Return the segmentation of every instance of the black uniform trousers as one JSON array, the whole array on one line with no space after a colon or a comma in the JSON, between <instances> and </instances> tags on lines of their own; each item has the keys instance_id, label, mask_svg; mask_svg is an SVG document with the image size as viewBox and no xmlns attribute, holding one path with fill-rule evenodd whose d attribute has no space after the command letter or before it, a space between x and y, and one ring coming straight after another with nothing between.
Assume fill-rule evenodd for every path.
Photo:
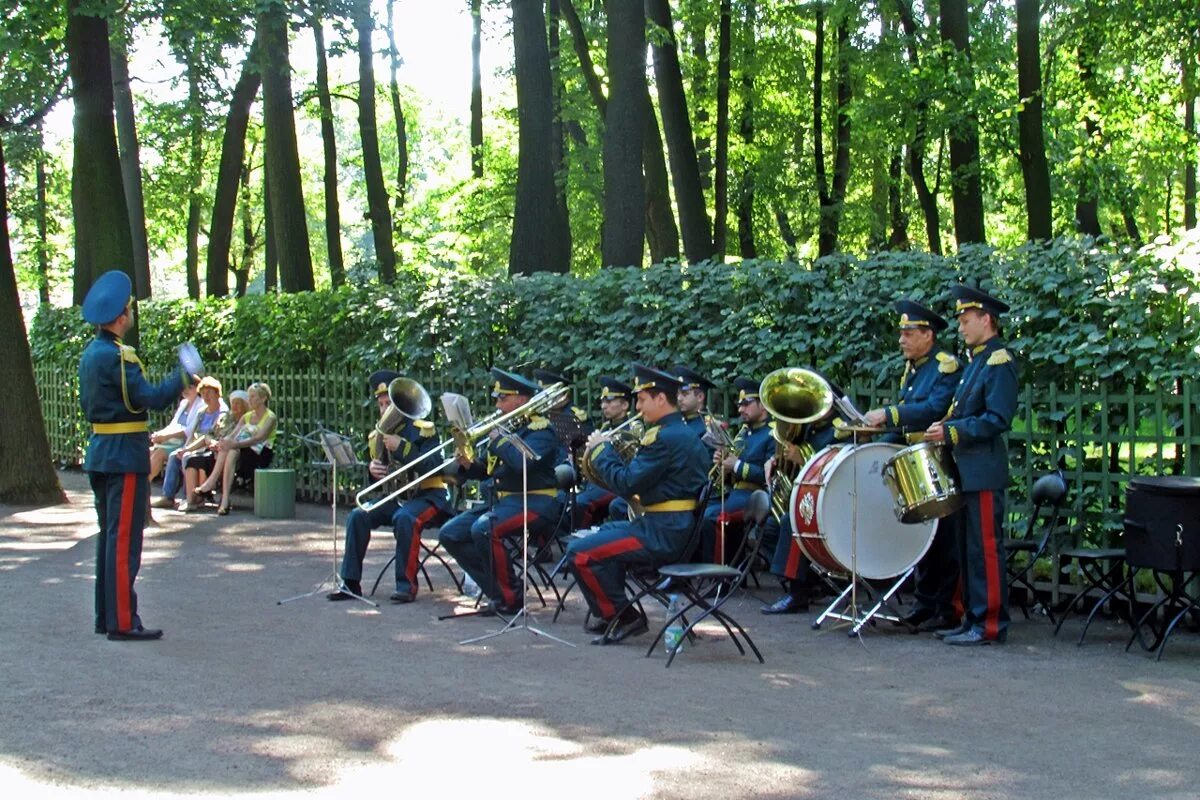
<instances>
[{"instance_id":1,"label":"black uniform trousers","mask_svg":"<svg viewBox=\"0 0 1200 800\"><path fill-rule=\"evenodd\" d=\"M959 537L959 560L963 584L964 626L982 632L986 640L1004 641L1009 623L1007 581L1005 571L1005 552L1002 534L1002 525L1004 510L1004 491L984 490L964 493L965 505L955 515Z\"/></svg>"},{"instance_id":2,"label":"black uniform trousers","mask_svg":"<svg viewBox=\"0 0 1200 800\"><path fill-rule=\"evenodd\" d=\"M95 626L98 631L127 632L143 627L137 612L137 596L133 586L140 567L146 511L148 507L149 488L148 475L144 473L120 473L88 472L89 479L95 499L99 528L96 553Z\"/></svg>"},{"instance_id":3,"label":"black uniform trousers","mask_svg":"<svg viewBox=\"0 0 1200 800\"><path fill-rule=\"evenodd\" d=\"M914 573L914 610L928 610L937 615L957 618L958 612L955 606L955 597L959 579L959 545L956 530L955 515L939 519L931 546L916 565Z\"/></svg>"}]
</instances>

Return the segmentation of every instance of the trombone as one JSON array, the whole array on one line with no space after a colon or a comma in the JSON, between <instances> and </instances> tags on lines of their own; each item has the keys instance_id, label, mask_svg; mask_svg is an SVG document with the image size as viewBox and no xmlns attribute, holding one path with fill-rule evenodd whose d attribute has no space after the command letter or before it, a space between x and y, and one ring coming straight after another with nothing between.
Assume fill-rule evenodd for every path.
<instances>
[{"instance_id":1,"label":"trombone","mask_svg":"<svg viewBox=\"0 0 1200 800\"><path fill-rule=\"evenodd\" d=\"M362 489L356 494L355 501L359 509L368 510L374 506L395 499L427 479L440 473L461 455L468 460L474 460L476 443L495 429L507 431L513 421L548 411L568 395L569 387L564 383L555 383L539 392L518 408L507 413L495 412L464 430L452 425L450 438L442 441L433 449L405 464L392 473ZM370 501L363 498L411 472L419 465L435 457L442 459L436 466L426 471L379 499ZM453 445L455 453L446 459L445 450Z\"/></svg>"}]
</instances>

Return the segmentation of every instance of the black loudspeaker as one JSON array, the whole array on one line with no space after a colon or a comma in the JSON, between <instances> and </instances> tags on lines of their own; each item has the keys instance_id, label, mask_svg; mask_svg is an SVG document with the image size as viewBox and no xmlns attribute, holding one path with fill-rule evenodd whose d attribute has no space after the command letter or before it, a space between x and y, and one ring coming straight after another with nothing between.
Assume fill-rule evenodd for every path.
<instances>
[{"instance_id":1,"label":"black loudspeaker","mask_svg":"<svg viewBox=\"0 0 1200 800\"><path fill-rule=\"evenodd\" d=\"M1200 478L1161 476L1132 478L1126 491L1126 508L1124 522L1124 539L1128 563L1132 566L1167 572L1200 570Z\"/></svg>"}]
</instances>

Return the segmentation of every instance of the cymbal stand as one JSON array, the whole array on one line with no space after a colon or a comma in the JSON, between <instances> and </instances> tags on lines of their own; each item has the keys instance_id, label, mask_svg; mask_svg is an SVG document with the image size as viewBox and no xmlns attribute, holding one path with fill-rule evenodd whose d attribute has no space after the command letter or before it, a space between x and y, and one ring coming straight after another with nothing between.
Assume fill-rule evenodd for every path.
<instances>
[{"instance_id":1,"label":"cymbal stand","mask_svg":"<svg viewBox=\"0 0 1200 800\"><path fill-rule=\"evenodd\" d=\"M319 427L314 436L298 436L303 441L312 446L319 445L324 451L331 469L331 518L332 572L308 592L278 600L276 605L283 605L290 602L322 594L331 588L378 609L379 604L348 589L338 573L338 537L339 531L337 521L338 468L340 462L345 466L356 466L360 465L349 446L350 439L342 435ZM314 465L325 466L325 462L313 462Z\"/></svg>"},{"instance_id":2,"label":"cymbal stand","mask_svg":"<svg viewBox=\"0 0 1200 800\"><path fill-rule=\"evenodd\" d=\"M513 631L524 630L536 637L540 636L568 646L575 647L573 643L557 637L529 624L530 617L527 607L527 600L529 588L529 571L528 556L529 534L528 499L528 461L531 456L536 460L539 458L520 437L513 433L508 438L522 454L522 499L523 503L522 558L522 601L519 609L500 630L480 636L460 641L459 644L464 645L488 640Z\"/></svg>"}]
</instances>

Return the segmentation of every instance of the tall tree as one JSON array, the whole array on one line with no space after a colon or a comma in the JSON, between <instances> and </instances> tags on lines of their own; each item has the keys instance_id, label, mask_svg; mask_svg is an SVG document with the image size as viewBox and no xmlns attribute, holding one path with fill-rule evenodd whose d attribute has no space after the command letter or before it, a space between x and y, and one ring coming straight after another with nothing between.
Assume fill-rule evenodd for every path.
<instances>
[{"instance_id":1,"label":"tall tree","mask_svg":"<svg viewBox=\"0 0 1200 800\"><path fill-rule=\"evenodd\" d=\"M929 108L929 100L923 88L919 88L913 111L914 128L907 147L908 170L924 218L927 243L931 253L942 254L940 218L936 192L930 188L925 172L925 164ZM920 75L921 65L917 42L917 28L910 0L896 0L904 36L906 57L911 73Z\"/></svg>"},{"instance_id":2,"label":"tall tree","mask_svg":"<svg viewBox=\"0 0 1200 800\"><path fill-rule=\"evenodd\" d=\"M475 178L483 178L483 110L482 97L481 54L482 0L470 0L470 8L472 19L472 41L471 45L472 67L472 78L470 102L470 140L472 173Z\"/></svg>"},{"instance_id":3,"label":"tall tree","mask_svg":"<svg viewBox=\"0 0 1200 800\"><path fill-rule=\"evenodd\" d=\"M110 55L113 83L115 118L121 168L131 232L135 292L140 299L150 296L149 253L143 189L140 150L128 66L127 44L128 36L124 12L116 15L117 29L110 42Z\"/></svg>"},{"instance_id":4,"label":"tall tree","mask_svg":"<svg viewBox=\"0 0 1200 800\"><path fill-rule=\"evenodd\" d=\"M37 139L35 207L37 242L38 285L39 303L45 305L50 303L49 231L48 198L48 184L47 159L44 146L43 130L39 124L35 130Z\"/></svg>"},{"instance_id":5,"label":"tall tree","mask_svg":"<svg viewBox=\"0 0 1200 800\"><path fill-rule=\"evenodd\" d=\"M823 72L827 7L823 1L816 4L816 34L814 52L813 104L813 121L814 163L819 205L818 238L818 256L829 255L838 249L839 234L850 170L850 148L851 126L849 112L851 93L849 69L849 31L848 22L844 14L839 19L836 30L836 66L834 71L836 90L836 135L833 178L831 182L825 162L824 131Z\"/></svg>"},{"instance_id":6,"label":"tall tree","mask_svg":"<svg viewBox=\"0 0 1200 800\"><path fill-rule=\"evenodd\" d=\"M662 128L669 156L671 177L677 204L685 254L689 262L695 263L710 258L714 250L702 185L699 164L683 81L676 36L668 0L645 0L647 18L659 28L652 41L655 81L662 118Z\"/></svg>"},{"instance_id":7,"label":"tall tree","mask_svg":"<svg viewBox=\"0 0 1200 800\"><path fill-rule=\"evenodd\" d=\"M561 17L560 0L547 0L548 43L552 88L552 113L551 160L556 178L556 198L569 225L569 213L566 175L567 171L565 129L563 117L563 97L564 93L561 56L561 34L560 29Z\"/></svg>"},{"instance_id":8,"label":"tall tree","mask_svg":"<svg viewBox=\"0 0 1200 800\"><path fill-rule=\"evenodd\" d=\"M1052 204L1049 168L1044 144L1040 41L1040 0L1016 0L1017 34L1018 88L1021 100L1018 113L1019 137L1019 156L1024 180L1027 220L1027 238L1032 241L1049 240L1052 236Z\"/></svg>"},{"instance_id":9,"label":"tall tree","mask_svg":"<svg viewBox=\"0 0 1200 800\"><path fill-rule=\"evenodd\" d=\"M401 62L395 39L394 26L394 0L387 0L387 32L390 75L389 82L389 92L395 125L397 156L397 165L396 188L394 206L394 233L398 236L401 229L408 188L409 154L407 124L401 102L398 79L398 72Z\"/></svg>"},{"instance_id":10,"label":"tall tree","mask_svg":"<svg viewBox=\"0 0 1200 800\"><path fill-rule=\"evenodd\" d=\"M975 110L975 85L970 47L970 35L967 0L940 0L940 30L943 41L952 46L955 56L946 62L953 88L952 104L953 111L950 132L951 185L954 213L955 233L958 244L986 241L977 114Z\"/></svg>"},{"instance_id":11,"label":"tall tree","mask_svg":"<svg viewBox=\"0 0 1200 800\"><path fill-rule=\"evenodd\" d=\"M753 222L753 213L755 189L754 176L754 165L751 161L750 155L754 139L754 101L755 37L757 10L756 0L746 0L744 16L744 48L741 73L742 105L739 133L744 146L737 207L739 253L743 259L757 258L757 250L754 239Z\"/></svg>"},{"instance_id":12,"label":"tall tree","mask_svg":"<svg viewBox=\"0 0 1200 800\"><path fill-rule=\"evenodd\" d=\"M206 286L209 296L225 296L229 293L228 274L231 268L230 255L234 222L246 148L246 134L251 110L261 82L257 38L249 48L238 81L233 90L225 122L210 225L206 267ZM248 278L249 265L243 262L242 267L247 273L244 278ZM248 196L243 193L243 206L249 202ZM243 285L243 276L238 275L238 284ZM245 292L243 286L239 296Z\"/></svg>"},{"instance_id":13,"label":"tall tree","mask_svg":"<svg viewBox=\"0 0 1200 800\"><path fill-rule=\"evenodd\" d=\"M316 1L309 4L309 25L313 33L316 59L316 84L320 113L320 124L323 149L323 173L325 222L325 234L331 284L335 288L345 283L345 270L341 239L340 206L338 191L338 165L336 136L328 73L327 54L324 33L324 22L327 11L325 2Z\"/></svg>"},{"instance_id":14,"label":"tall tree","mask_svg":"<svg viewBox=\"0 0 1200 800\"><path fill-rule=\"evenodd\" d=\"M1195 114L1197 93L1197 60L1200 56L1200 33L1193 31L1182 50L1182 84L1185 122L1184 129L1186 135L1184 167L1184 227L1189 231L1197 226L1197 131Z\"/></svg>"},{"instance_id":15,"label":"tall tree","mask_svg":"<svg viewBox=\"0 0 1200 800\"><path fill-rule=\"evenodd\" d=\"M552 92L546 22L541 0L512 0L513 47L517 97L518 143L517 183L509 259L509 274L526 274L538 271L567 272L570 267L570 243L568 223L563 208L557 201L552 160ZM639 243L642 229L638 227Z\"/></svg>"},{"instance_id":16,"label":"tall tree","mask_svg":"<svg viewBox=\"0 0 1200 800\"><path fill-rule=\"evenodd\" d=\"M643 171L646 201L645 230L652 263L662 263L669 259L679 259L679 233L672 208L666 160L657 117L654 110L648 87L643 84L645 92L645 128L642 140Z\"/></svg>"},{"instance_id":17,"label":"tall tree","mask_svg":"<svg viewBox=\"0 0 1200 800\"><path fill-rule=\"evenodd\" d=\"M1096 237L1102 234L1099 216L1100 181L1096 155L1100 144L1100 127L1096 111L1097 93L1095 85L1095 61L1099 54L1103 38L1094 10L1092 0L1084 0L1080 22L1081 36L1076 52L1080 81L1083 86L1086 97L1082 111L1085 138L1080 149L1079 165L1075 179L1076 186L1075 225L1080 233Z\"/></svg>"},{"instance_id":18,"label":"tall tree","mask_svg":"<svg viewBox=\"0 0 1200 800\"><path fill-rule=\"evenodd\" d=\"M602 237L602 265L607 266L640 266L642 262L642 242L644 235L645 191L642 170L645 118L647 111L645 75L646 58L645 15L641 0L609 0L607 18L607 70L610 77L610 91L603 146L604 204L604 225Z\"/></svg>"},{"instance_id":19,"label":"tall tree","mask_svg":"<svg viewBox=\"0 0 1200 800\"><path fill-rule=\"evenodd\" d=\"M203 165L205 121L205 111L201 88L199 55L194 48L189 48L184 54L188 91L187 113L189 142L188 155L189 162L187 174L188 208L186 231L186 276L188 296L193 299L200 299L199 275L199 246L200 220L203 203L201 192L203 177Z\"/></svg>"},{"instance_id":20,"label":"tall tree","mask_svg":"<svg viewBox=\"0 0 1200 800\"><path fill-rule=\"evenodd\" d=\"M374 51L372 42L374 27L370 0L356 0L354 18L358 39L359 85L358 103L360 136L362 145L364 177L367 191L368 215L370 219L380 280L386 283L394 282L396 260L393 242L392 218L380 160L376 114L376 86L374 76Z\"/></svg>"},{"instance_id":21,"label":"tall tree","mask_svg":"<svg viewBox=\"0 0 1200 800\"><path fill-rule=\"evenodd\" d=\"M717 259L723 259L727 249L729 118L729 103L731 68L731 0L721 0L719 7L716 131L714 178L714 219L713 250Z\"/></svg>"},{"instance_id":22,"label":"tall tree","mask_svg":"<svg viewBox=\"0 0 1200 800\"><path fill-rule=\"evenodd\" d=\"M108 27L103 17L81 11L85 0L68 0L67 45L75 113L73 142L72 201L75 235L74 302L81 305L95 278L114 268L126 271L133 281L133 248L114 123L114 105ZM136 341L136 329L132 329L129 337Z\"/></svg>"},{"instance_id":23,"label":"tall tree","mask_svg":"<svg viewBox=\"0 0 1200 800\"><path fill-rule=\"evenodd\" d=\"M285 292L310 291L315 287L300 173L300 168L292 102L287 17L282 5L273 3L261 9L257 18L257 38L260 44L265 136L265 156L270 194L273 240L277 249L280 287Z\"/></svg>"}]
</instances>

